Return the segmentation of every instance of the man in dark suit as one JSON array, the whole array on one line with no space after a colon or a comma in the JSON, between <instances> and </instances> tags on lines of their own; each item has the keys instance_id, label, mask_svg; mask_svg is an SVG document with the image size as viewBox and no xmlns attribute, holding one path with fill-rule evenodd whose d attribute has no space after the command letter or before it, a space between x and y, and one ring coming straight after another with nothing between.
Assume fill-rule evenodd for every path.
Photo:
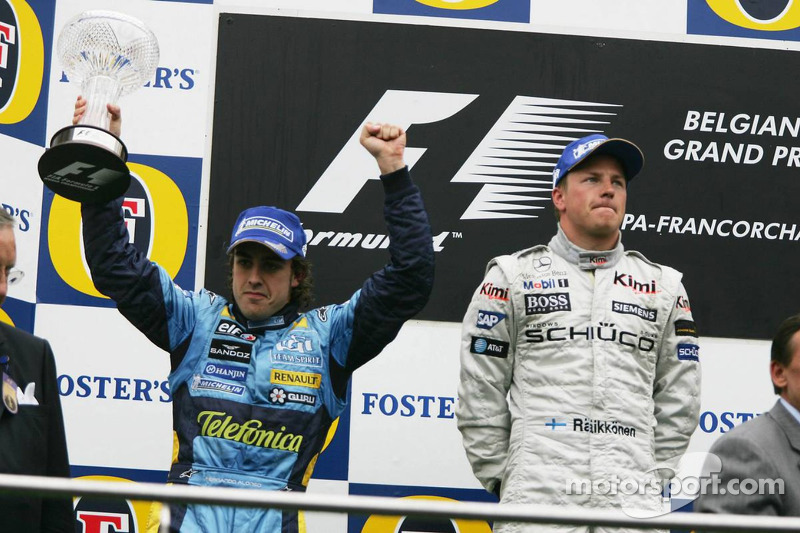
<instances>
[{"instance_id":1,"label":"man in dark suit","mask_svg":"<svg viewBox=\"0 0 800 533\"><path fill-rule=\"evenodd\" d=\"M750 420L721 437L712 447L704 471L711 471L712 477L717 469L720 483L713 483L696 501L695 510L699 512L800 516L800 314L784 320L772 341L770 371L775 392L781 396L769 412Z\"/></svg>"},{"instance_id":2,"label":"man in dark suit","mask_svg":"<svg viewBox=\"0 0 800 533\"><path fill-rule=\"evenodd\" d=\"M65 477L70 477L70 472L62 414L56 379L56 371L54 357L48 342L0 321L0 370L2 374L2 391L0 405L0 473ZM75 532L71 498L48 499L30 496L12 496L0 493L0 529L5 533L50 533ZM15 223L13 218L0 208L0 306L5 299L9 282L15 275L16 250L13 228Z\"/></svg>"}]
</instances>

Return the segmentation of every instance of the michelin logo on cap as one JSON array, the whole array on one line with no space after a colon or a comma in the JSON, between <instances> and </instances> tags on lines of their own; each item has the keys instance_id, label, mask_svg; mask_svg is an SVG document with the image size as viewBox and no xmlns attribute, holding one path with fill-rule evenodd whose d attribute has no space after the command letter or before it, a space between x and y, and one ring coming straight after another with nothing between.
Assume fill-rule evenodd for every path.
<instances>
[{"instance_id":1,"label":"michelin logo on cap","mask_svg":"<svg viewBox=\"0 0 800 533\"><path fill-rule=\"evenodd\" d=\"M266 230L277 234L289 241L292 242L294 238L293 232L280 222L268 217L257 216L248 218L242 221L237 230L236 234L237 236L246 230L256 228Z\"/></svg>"}]
</instances>

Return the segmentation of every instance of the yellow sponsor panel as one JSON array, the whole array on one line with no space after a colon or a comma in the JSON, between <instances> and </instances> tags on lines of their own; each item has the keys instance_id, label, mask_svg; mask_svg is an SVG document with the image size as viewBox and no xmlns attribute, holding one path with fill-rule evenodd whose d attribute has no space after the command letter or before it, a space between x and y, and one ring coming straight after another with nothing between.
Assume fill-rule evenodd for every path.
<instances>
[{"instance_id":1,"label":"yellow sponsor panel","mask_svg":"<svg viewBox=\"0 0 800 533\"><path fill-rule=\"evenodd\" d=\"M759 20L755 19L746 13L742 8L739 0L706 0L710 8L720 17L728 22L744 28L765 31L778 31L791 30L800 27L800 2L792 0L787 1L786 7L779 15L768 20Z\"/></svg>"},{"instance_id":2,"label":"yellow sponsor panel","mask_svg":"<svg viewBox=\"0 0 800 533\"><path fill-rule=\"evenodd\" d=\"M178 186L163 172L145 165L134 163L127 163L133 176L141 181L150 200L153 223L150 258L161 266L174 278L177 274L184 260L188 241L188 214L184 198ZM100 298L107 298L95 288L83 258L81 243L81 225L80 204L59 196L55 196L52 203L48 222L48 244L51 260L56 271L67 284L82 293Z\"/></svg>"},{"instance_id":3,"label":"yellow sponsor panel","mask_svg":"<svg viewBox=\"0 0 800 533\"><path fill-rule=\"evenodd\" d=\"M395 533L404 517L398 516L382 516L376 515L369 518L362 529L362 533ZM455 519L453 521L458 529L459 533L491 533L491 529L486 521ZM416 495L414 496L408 496L400 499L442 501L453 502L458 500L438 496Z\"/></svg>"},{"instance_id":4,"label":"yellow sponsor panel","mask_svg":"<svg viewBox=\"0 0 800 533\"><path fill-rule=\"evenodd\" d=\"M0 0L6 1L15 14L18 26L15 30L15 39L18 45L18 70L15 77L15 86L13 94L8 101L0 111L0 124L13 124L21 122L30 115L39 99L43 79L44 67L44 46L42 32L39 22L32 8L23 0Z\"/></svg>"},{"instance_id":5,"label":"yellow sponsor panel","mask_svg":"<svg viewBox=\"0 0 800 533\"><path fill-rule=\"evenodd\" d=\"M483 8L498 2L500 0L416 0L417 2L431 7L454 10L467 10Z\"/></svg>"},{"instance_id":6,"label":"yellow sponsor panel","mask_svg":"<svg viewBox=\"0 0 800 533\"><path fill-rule=\"evenodd\" d=\"M292 386L299 386L317 389L320 388L321 380L321 374L280 370L274 368L271 372L271 383L276 384Z\"/></svg>"},{"instance_id":7,"label":"yellow sponsor panel","mask_svg":"<svg viewBox=\"0 0 800 533\"><path fill-rule=\"evenodd\" d=\"M9 325L14 326L13 320L10 317L4 310L0 309L0 321Z\"/></svg>"}]
</instances>

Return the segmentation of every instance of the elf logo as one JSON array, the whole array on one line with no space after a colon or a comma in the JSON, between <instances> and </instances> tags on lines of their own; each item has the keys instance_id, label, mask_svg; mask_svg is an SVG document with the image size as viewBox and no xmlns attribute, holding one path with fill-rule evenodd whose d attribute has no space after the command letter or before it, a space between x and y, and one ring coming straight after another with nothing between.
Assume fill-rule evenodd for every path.
<instances>
[{"instance_id":1,"label":"elf logo","mask_svg":"<svg viewBox=\"0 0 800 533\"><path fill-rule=\"evenodd\" d=\"M460 219L537 218L549 205L552 187L551 172L565 146L574 139L597 132L597 124L608 123L620 105L522 96L516 96L450 182L484 185L466 209ZM359 144L360 131L365 122L378 120L394 123L407 130L413 125L440 122L454 116L473 102L480 95L472 94L388 90L352 134L338 154L297 207L297 211L343 213L370 179L377 179L374 160ZM406 147L405 159L411 170L428 148ZM553 132L552 120L559 120L560 129L569 128L569 136ZM520 168L520 159L526 159L525 168ZM443 145L436 148L443 150L447 147Z\"/></svg>"}]
</instances>

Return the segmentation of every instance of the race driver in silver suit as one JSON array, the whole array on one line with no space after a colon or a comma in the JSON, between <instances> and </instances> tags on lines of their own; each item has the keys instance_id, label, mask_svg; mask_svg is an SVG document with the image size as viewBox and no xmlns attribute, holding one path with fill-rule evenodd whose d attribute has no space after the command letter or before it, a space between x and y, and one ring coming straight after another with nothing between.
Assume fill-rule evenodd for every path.
<instances>
[{"instance_id":1,"label":"race driver in silver suit","mask_svg":"<svg viewBox=\"0 0 800 533\"><path fill-rule=\"evenodd\" d=\"M552 198L559 221L558 231L549 243L492 259L463 319L461 346L461 370L457 418L467 455L477 479L503 503L528 503L621 509L650 516L662 514L662 480L670 478L698 423L700 392L699 351L697 333L680 273L622 247L620 228L625 211L628 184L641 170L644 160L640 149L628 141L595 134L569 143L554 169ZM589 531L588 527L500 523L494 531Z\"/></svg>"}]
</instances>

